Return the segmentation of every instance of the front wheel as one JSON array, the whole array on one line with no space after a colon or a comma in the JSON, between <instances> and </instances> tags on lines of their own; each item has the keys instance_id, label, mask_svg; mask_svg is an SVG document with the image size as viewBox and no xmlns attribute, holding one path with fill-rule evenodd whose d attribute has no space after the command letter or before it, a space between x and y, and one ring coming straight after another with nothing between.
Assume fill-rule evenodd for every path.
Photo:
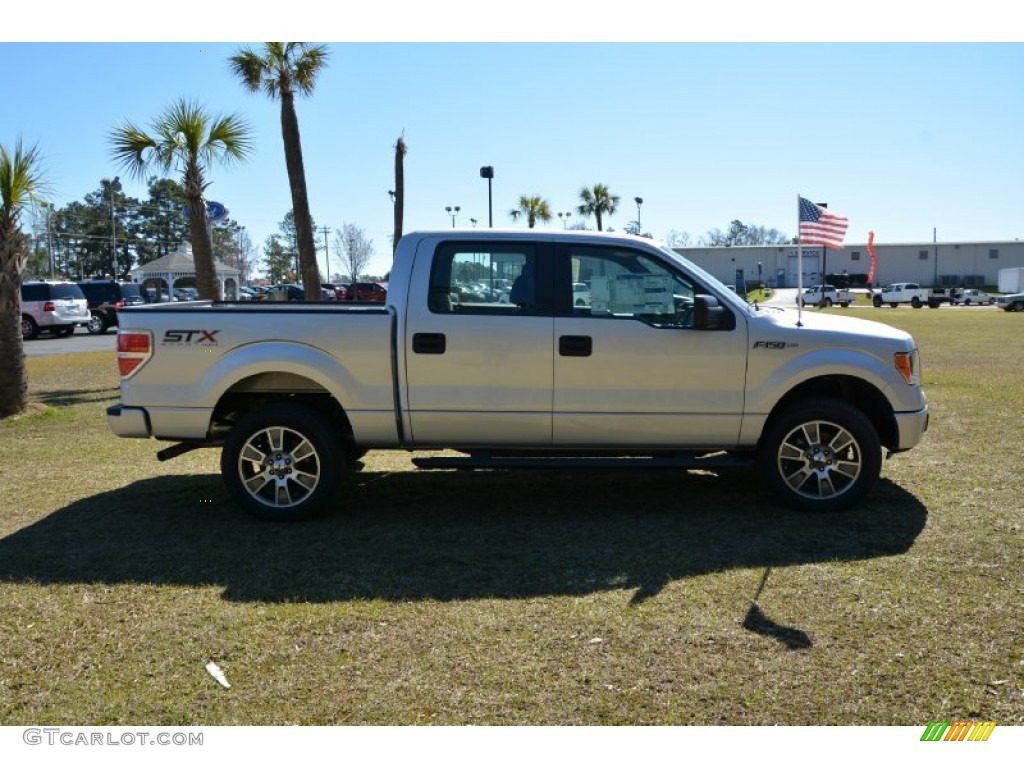
<instances>
[{"instance_id":1,"label":"front wheel","mask_svg":"<svg viewBox=\"0 0 1024 768\"><path fill-rule=\"evenodd\" d=\"M881 467L881 444L873 425L861 411L842 400L831 398L816 398L789 407L770 421L762 438L758 458L759 469L775 496L784 506L801 511L828 512L849 509L867 493L878 479Z\"/></svg>"},{"instance_id":2,"label":"front wheel","mask_svg":"<svg viewBox=\"0 0 1024 768\"><path fill-rule=\"evenodd\" d=\"M309 518L323 507L336 491L344 465L343 450L339 441L319 414L302 406L290 403L270 405L245 415L229 433L221 454L221 472L229 492L246 511L260 519L272 521L296 521Z\"/></svg>"}]
</instances>

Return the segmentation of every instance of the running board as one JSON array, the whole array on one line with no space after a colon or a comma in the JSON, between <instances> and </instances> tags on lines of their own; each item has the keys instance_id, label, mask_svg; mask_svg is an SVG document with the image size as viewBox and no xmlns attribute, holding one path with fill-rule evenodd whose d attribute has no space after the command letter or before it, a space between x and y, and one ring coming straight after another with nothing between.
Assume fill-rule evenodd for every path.
<instances>
[{"instance_id":1,"label":"running board","mask_svg":"<svg viewBox=\"0 0 1024 768\"><path fill-rule=\"evenodd\" d=\"M724 453L698 454L691 452L677 452L666 454L630 456L511 455L481 451L458 457L414 457L411 462L420 469L458 469L467 470L491 468L524 469L703 469L750 468L753 464L752 458Z\"/></svg>"}]
</instances>

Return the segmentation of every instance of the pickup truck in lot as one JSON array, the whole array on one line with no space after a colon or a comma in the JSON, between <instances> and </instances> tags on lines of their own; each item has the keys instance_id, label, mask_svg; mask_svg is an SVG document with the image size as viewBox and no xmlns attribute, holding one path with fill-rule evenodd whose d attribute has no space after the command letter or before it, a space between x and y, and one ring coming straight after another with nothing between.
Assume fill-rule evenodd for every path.
<instances>
[{"instance_id":1,"label":"pickup truck in lot","mask_svg":"<svg viewBox=\"0 0 1024 768\"><path fill-rule=\"evenodd\" d=\"M843 308L847 307L856 300L852 290L838 288L832 285L821 285L808 288L798 298L797 303L801 306L814 306L818 305L831 306L838 304Z\"/></svg>"},{"instance_id":2,"label":"pickup truck in lot","mask_svg":"<svg viewBox=\"0 0 1024 768\"><path fill-rule=\"evenodd\" d=\"M109 427L119 436L175 441L157 454L163 460L197 447L220 447L222 477L236 502L261 519L300 520L329 504L344 473L369 449L453 449L461 455L413 457L420 468L666 467L689 468L756 467L782 504L807 511L846 510L864 497L880 474L883 447L891 454L913 448L926 434L929 412L921 387L918 350L911 335L877 322L749 304L701 269L648 239L608 233L550 231L450 230L408 233L398 244L384 304L196 302L124 309L117 341L121 401L107 410ZM494 282L510 288L486 294L463 287ZM573 301L585 284L587 303Z\"/></svg>"},{"instance_id":3,"label":"pickup truck in lot","mask_svg":"<svg viewBox=\"0 0 1024 768\"><path fill-rule=\"evenodd\" d=\"M943 303L948 303L952 300L949 293L941 289L931 289L923 287L916 283L908 283L904 282L890 284L874 294L872 298L873 307L879 308L886 304L894 308L901 304L910 304L914 309L924 307L937 308Z\"/></svg>"}]
</instances>

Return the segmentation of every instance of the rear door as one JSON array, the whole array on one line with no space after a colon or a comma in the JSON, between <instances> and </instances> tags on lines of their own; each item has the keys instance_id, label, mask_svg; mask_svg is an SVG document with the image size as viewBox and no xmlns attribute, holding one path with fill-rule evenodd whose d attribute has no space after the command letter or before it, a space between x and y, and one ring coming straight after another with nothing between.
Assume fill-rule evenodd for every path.
<instances>
[{"instance_id":1,"label":"rear door","mask_svg":"<svg viewBox=\"0 0 1024 768\"><path fill-rule=\"evenodd\" d=\"M545 446L551 443L553 355L553 319L551 315L549 248L545 243L483 240L438 242L431 258L417 258L412 277L404 337L408 414L413 443L420 445L455 445L462 447ZM420 248L434 247L431 241Z\"/></svg>"}]
</instances>

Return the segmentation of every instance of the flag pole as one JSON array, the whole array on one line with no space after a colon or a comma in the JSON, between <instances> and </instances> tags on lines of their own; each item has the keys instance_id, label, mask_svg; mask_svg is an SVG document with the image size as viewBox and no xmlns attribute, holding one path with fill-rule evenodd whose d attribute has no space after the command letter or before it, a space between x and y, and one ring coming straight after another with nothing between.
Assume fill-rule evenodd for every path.
<instances>
[{"instance_id":1,"label":"flag pole","mask_svg":"<svg viewBox=\"0 0 1024 768\"><path fill-rule=\"evenodd\" d=\"M798 245L797 255L798 261L798 289L797 302L798 314L797 327L802 327L802 301L803 287L802 276L803 272L802 267L802 239L799 235L800 229L800 201L801 197L798 192L798 222L797 227L798 237L797 235Z\"/></svg>"}]
</instances>

